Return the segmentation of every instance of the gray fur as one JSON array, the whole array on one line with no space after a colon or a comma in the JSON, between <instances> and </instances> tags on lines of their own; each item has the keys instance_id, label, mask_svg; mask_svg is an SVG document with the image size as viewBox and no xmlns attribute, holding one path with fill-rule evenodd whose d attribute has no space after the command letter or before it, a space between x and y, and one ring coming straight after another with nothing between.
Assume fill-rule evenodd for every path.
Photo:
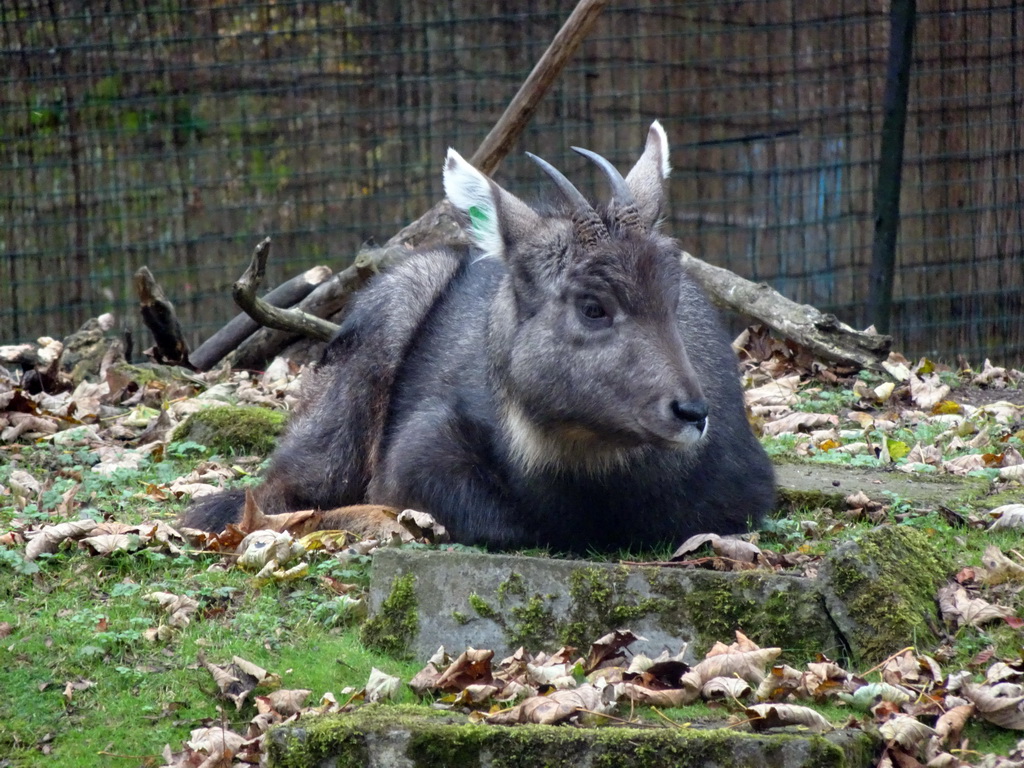
<instances>
[{"instance_id":1,"label":"gray fur","mask_svg":"<svg viewBox=\"0 0 1024 768\"><path fill-rule=\"evenodd\" d=\"M608 232L599 242L583 241L569 213L540 213L493 183L450 150L444 174L449 199L468 216L468 233L492 258L436 250L412 257L363 290L319 365L304 382L304 404L291 421L256 497L268 514L309 507L326 509L365 501L432 512L460 542L506 547L539 545L579 552L677 542L696 532L735 533L757 523L775 500L771 465L747 425L733 354L709 300L680 264L676 243L656 232L669 165L663 130L653 125L643 155L626 177L640 226L621 226L615 210L597 209ZM201 499L186 515L187 524L216 529L237 516L239 495Z\"/></svg>"}]
</instances>

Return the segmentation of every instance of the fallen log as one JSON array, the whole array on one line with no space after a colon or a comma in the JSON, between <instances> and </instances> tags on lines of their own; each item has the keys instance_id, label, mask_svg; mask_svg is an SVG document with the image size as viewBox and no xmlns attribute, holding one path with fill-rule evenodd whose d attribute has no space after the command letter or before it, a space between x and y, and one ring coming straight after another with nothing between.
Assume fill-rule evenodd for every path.
<instances>
[{"instance_id":1,"label":"fallen log","mask_svg":"<svg viewBox=\"0 0 1024 768\"><path fill-rule=\"evenodd\" d=\"M250 336L262 327L245 312L241 312L189 354L189 359L195 369L201 371L209 370L240 345ZM331 277L331 270L325 266L318 266L307 270L283 283L265 295L262 300L275 307L285 308L293 306L310 294L313 290Z\"/></svg>"},{"instance_id":2,"label":"fallen log","mask_svg":"<svg viewBox=\"0 0 1024 768\"><path fill-rule=\"evenodd\" d=\"M892 340L891 336L859 331L841 322L832 314L824 313L812 306L793 302L764 283L755 283L745 279L726 269L709 264L683 251L681 257L684 265L702 284L708 294L717 305L757 320L777 333L802 345L818 357L827 361L854 365L860 368L879 370L891 351Z\"/></svg>"}]
</instances>

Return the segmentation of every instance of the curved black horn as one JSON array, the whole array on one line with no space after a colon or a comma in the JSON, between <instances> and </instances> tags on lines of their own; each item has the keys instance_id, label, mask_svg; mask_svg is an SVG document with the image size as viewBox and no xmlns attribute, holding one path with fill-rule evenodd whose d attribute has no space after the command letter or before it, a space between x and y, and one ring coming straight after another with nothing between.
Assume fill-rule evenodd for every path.
<instances>
[{"instance_id":1,"label":"curved black horn","mask_svg":"<svg viewBox=\"0 0 1024 768\"><path fill-rule=\"evenodd\" d=\"M614 219L622 228L643 231L643 226L639 216L639 209L634 196L620 172L604 157L590 150L573 146L572 150L594 162L603 172L607 178L612 189L611 212Z\"/></svg>"},{"instance_id":2,"label":"curved black horn","mask_svg":"<svg viewBox=\"0 0 1024 768\"><path fill-rule=\"evenodd\" d=\"M578 189L557 169L546 161L530 152L524 153L546 173L572 208L572 217L577 235L582 242L586 243L609 238L608 232L596 211Z\"/></svg>"}]
</instances>

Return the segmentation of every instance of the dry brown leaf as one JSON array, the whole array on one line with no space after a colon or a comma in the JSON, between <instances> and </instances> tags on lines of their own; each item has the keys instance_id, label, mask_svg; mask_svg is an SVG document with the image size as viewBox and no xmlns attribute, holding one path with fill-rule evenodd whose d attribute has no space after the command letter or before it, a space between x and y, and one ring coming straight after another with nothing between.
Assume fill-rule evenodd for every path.
<instances>
[{"instance_id":1,"label":"dry brown leaf","mask_svg":"<svg viewBox=\"0 0 1024 768\"><path fill-rule=\"evenodd\" d=\"M631 630L616 630L603 636L592 643L583 671L588 674L603 665L624 657L624 650L636 641L645 639L637 637Z\"/></svg>"},{"instance_id":2,"label":"dry brown leaf","mask_svg":"<svg viewBox=\"0 0 1024 768\"><path fill-rule=\"evenodd\" d=\"M400 678L386 674L375 667L373 667L365 689L366 691L366 702L371 703L393 699L398 694L401 684Z\"/></svg>"},{"instance_id":3,"label":"dry brown leaf","mask_svg":"<svg viewBox=\"0 0 1024 768\"><path fill-rule=\"evenodd\" d=\"M761 701L778 700L792 693L801 683L803 676L801 671L786 665L779 664L772 667L759 685L755 693L755 698Z\"/></svg>"},{"instance_id":4,"label":"dry brown leaf","mask_svg":"<svg viewBox=\"0 0 1024 768\"><path fill-rule=\"evenodd\" d=\"M890 743L897 744L908 752L916 751L919 746L936 734L935 730L913 717L903 714L895 714L879 726L879 730L882 736Z\"/></svg>"},{"instance_id":5,"label":"dry brown leaf","mask_svg":"<svg viewBox=\"0 0 1024 768\"><path fill-rule=\"evenodd\" d=\"M791 375L781 377L758 387L749 389L744 392L745 403L749 407L764 405L790 405L799 401L796 393L800 383L800 375Z\"/></svg>"},{"instance_id":6,"label":"dry brown leaf","mask_svg":"<svg viewBox=\"0 0 1024 768\"><path fill-rule=\"evenodd\" d=\"M205 752L211 756L217 754L223 755L228 760L239 751L246 741L242 735L219 726L192 729L187 745L194 750Z\"/></svg>"},{"instance_id":7,"label":"dry brown leaf","mask_svg":"<svg viewBox=\"0 0 1024 768\"><path fill-rule=\"evenodd\" d=\"M141 548L143 544L138 534L120 533L110 533L106 534L89 536L79 540L79 547L87 550L94 556L108 555L117 551L133 552Z\"/></svg>"},{"instance_id":8,"label":"dry brown leaf","mask_svg":"<svg viewBox=\"0 0 1024 768\"><path fill-rule=\"evenodd\" d=\"M838 426L839 421L837 416L830 414L794 412L766 424L763 429L764 433L771 436L809 431L816 428L830 426Z\"/></svg>"},{"instance_id":9,"label":"dry brown leaf","mask_svg":"<svg viewBox=\"0 0 1024 768\"><path fill-rule=\"evenodd\" d=\"M727 653L711 656L700 662L683 677L699 680L699 687L703 687L705 682L715 677L739 677L753 686L759 685L766 675L765 668L781 654L781 648L765 648L752 651Z\"/></svg>"},{"instance_id":10,"label":"dry brown leaf","mask_svg":"<svg viewBox=\"0 0 1024 768\"><path fill-rule=\"evenodd\" d=\"M89 519L82 519L44 527L33 535L26 546L25 559L32 560L42 554L55 552L64 541L80 539L84 537L97 526L96 521Z\"/></svg>"},{"instance_id":11,"label":"dry brown leaf","mask_svg":"<svg viewBox=\"0 0 1024 768\"><path fill-rule=\"evenodd\" d=\"M501 711L487 717L486 722L493 724L511 724L528 723L553 725L563 722L575 716L582 710L589 712L605 712L611 707L604 702L600 690L593 685L583 685L576 689L556 691L546 696L530 697L511 709Z\"/></svg>"},{"instance_id":12,"label":"dry brown leaf","mask_svg":"<svg viewBox=\"0 0 1024 768\"><path fill-rule=\"evenodd\" d=\"M265 696L256 697L257 710L262 713L273 711L285 717L295 714L301 711L312 691L308 689L280 689Z\"/></svg>"},{"instance_id":13,"label":"dry brown leaf","mask_svg":"<svg viewBox=\"0 0 1024 768\"><path fill-rule=\"evenodd\" d=\"M158 603L168 614L168 624L173 627L184 628L190 623L190 617L198 608L198 602L193 598L183 595L178 595L167 592L157 591L145 594L144 599Z\"/></svg>"},{"instance_id":14,"label":"dry brown leaf","mask_svg":"<svg viewBox=\"0 0 1024 768\"><path fill-rule=\"evenodd\" d=\"M1011 581L1024 581L1024 566L1004 555L996 545L991 545L986 548L982 556L983 569L976 569L976 578L982 583L988 585L996 585Z\"/></svg>"},{"instance_id":15,"label":"dry brown leaf","mask_svg":"<svg viewBox=\"0 0 1024 768\"><path fill-rule=\"evenodd\" d=\"M289 532L277 532L267 529L255 531L246 535L238 546L239 556L237 565L244 570L259 572L270 566L272 570L285 565L293 559L304 554L305 550L293 540Z\"/></svg>"},{"instance_id":16,"label":"dry brown leaf","mask_svg":"<svg viewBox=\"0 0 1024 768\"><path fill-rule=\"evenodd\" d=\"M962 692L964 696L976 706L977 713L987 721L1004 728L1024 731L1024 686L1012 683L1001 683L994 685L976 685L965 681Z\"/></svg>"},{"instance_id":17,"label":"dry brown leaf","mask_svg":"<svg viewBox=\"0 0 1024 768\"><path fill-rule=\"evenodd\" d=\"M927 374L922 377L913 374L909 380L911 399L916 405L924 410L929 411L938 403L947 398L950 392L950 387L942 383L937 374Z\"/></svg>"},{"instance_id":18,"label":"dry brown leaf","mask_svg":"<svg viewBox=\"0 0 1024 768\"><path fill-rule=\"evenodd\" d=\"M937 721L935 727L936 734L943 744L957 744L961 732L974 713L975 707L973 703L954 707L943 714Z\"/></svg>"},{"instance_id":19,"label":"dry brown leaf","mask_svg":"<svg viewBox=\"0 0 1024 768\"><path fill-rule=\"evenodd\" d=\"M744 680L733 677L716 677L706 682L700 692L700 696L707 700L739 700L748 698L752 693L751 686Z\"/></svg>"},{"instance_id":20,"label":"dry brown leaf","mask_svg":"<svg viewBox=\"0 0 1024 768\"><path fill-rule=\"evenodd\" d=\"M617 683L613 687L613 692L616 700L624 700L639 704L664 708L671 708L688 705L700 697L701 689L688 682L681 687L677 688L657 690L630 682Z\"/></svg>"},{"instance_id":21,"label":"dry brown leaf","mask_svg":"<svg viewBox=\"0 0 1024 768\"><path fill-rule=\"evenodd\" d=\"M430 514L412 509L406 509L399 513L396 521L407 529L414 539L427 541L434 544L449 541L449 536L445 527Z\"/></svg>"},{"instance_id":22,"label":"dry brown leaf","mask_svg":"<svg viewBox=\"0 0 1024 768\"><path fill-rule=\"evenodd\" d=\"M939 590L938 597L941 612L944 618L953 621L959 626L967 625L976 626L1015 615L1015 611L1010 608L990 603L980 598L971 598L964 587L956 584L949 584Z\"/></svg>"},{"instance_id":23,"label":"dry brown leaf","mask_svg":"<svg viewBox=\"0 0 1024 768\"><path fill-rule=\"evenodd\" d=\"M999 471L999 476L1000 480L1009 481L1016 481L1024 483L1024 464L1003 467Z\"/></svg>"},{"instance_id":24,"label":"dry brown leaf","mask_svg":"<svg viewBox=\"0 0 1024 768\"><path fill-rule=\"evenodd\" d=\"M988 468L983 454L968 454L952 460L944 461L941 466L944 471L950 474L961 476L967 476L970 472Z\"/></svg>"},{"instance_id":25,"label":"dry brown leaf","mask_svg":"<svg viewBox=\"0 0 1024 768\"><path fill-rule=\"evenodd\" d=\"M762 555L760 548L754 544L734 537L720 537L715 541L711 542L712 548L719 556L740 562L751 563L756 563Z\"/></svg>"},{"instance_id":26,"label":"dry brown leaf","mask_svg":"<svg viewBox=\"0 0 1024 768\"><path fill-rule=\"evenodd\" d=\"M1024 504L1019 504L1014 503L1000 506L990 510L988 514L994 518L994 521L989 528L989 530L1013 529L1019 529L1024 528Z\"/></svg>"},{"instance_id":27,"label":"dry brown leaf","mask_svg":"<svg viewBox=\"0 0 1024 768\"><path fill-rule=\"evenodd\" d=\"M761 731L773 728L792 726L803 726L817 733L824 733L834 730L833 726L821 715L814 710L804 706L783 704L756 704L746 708L745 712L750 721L751 728L756 731Z\"/></svg>"},{"instance_id":28,"label":"dry brown leaf","mask_svg":"<svg viewBox=\"0 0 1024 768\"><path fill-rule=\"evenodd\" d=\"M458 691L472 684L489 683L493 680L491 665L494 654L493 650L469 648L452 663L436 681L435 686L437 690Z\"/></svg>"},{"instance_id":29,"label":"dry brown leaf","mask_svg":"<svg viewBox=\"0 0 1024 768\"><path fill-rule=\"evenodd\" d=\"M408 683L409 687L420 697L424 697L432 690L437 689L437 681L441 674L433 663L428 663L425 667L418 672Z\"/></svg>"},{"instance_id":30,"label":"dry brown leaf","mask_svg":"<svg viewBox=\"0 0 1024 768\"><path fill-rule=\"evenodd\" d=\"M232 663L227 665L217 665L207 661L204 657L200 656L199 661L212 675L222 697L233 702L239 711L243 705L245 700L260 683L268 679L267 671L260 667L239 657L233 657Z\"/></svg>"},{"instance_id":31,"label":"dry brown leaf","mask_svg":"<svg viewBox=\"0 0 1024 768\"><path fill-rule=\"evenodd\" d=\"M9 476L8 481L15 496L25 499L35 499L43 489L39 481L27 471L19 469L13 469Z\"/></svg>"}]
</instances>

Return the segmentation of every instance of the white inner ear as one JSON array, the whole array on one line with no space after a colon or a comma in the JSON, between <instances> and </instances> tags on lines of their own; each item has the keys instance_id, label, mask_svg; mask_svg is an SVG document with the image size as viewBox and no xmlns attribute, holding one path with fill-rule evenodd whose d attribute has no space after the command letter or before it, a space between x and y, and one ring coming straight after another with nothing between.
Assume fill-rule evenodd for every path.
<instances>
[{"instance_id":1,"label":"white inner ear","mask_svg":"<svg viewBox=\"0 0 1024 768\"><path fill-rule=\"evenodd\" d=\"M661 173L663 179L667 179L671 172L671 166L669 160L669 150L667 136L665 131L659 121L655 120L652 124L650 130L655 133L660 144Z\"/></svg>"},{"instance_id":2,"label":"white inner ear","mask_svg":"<svg viewBox=\"0 0 1024 768\"><path fill-rule=\"evenodd\" d=\"M487 178L463 158L454 149L449 148L444 166L443 181L446 196L455 208L463 212L469 220L468 232L472 240L482 252L481 258L504 257L504 244L499 227L496 202L492 185Z\"/></svg>"}]
</instances>

